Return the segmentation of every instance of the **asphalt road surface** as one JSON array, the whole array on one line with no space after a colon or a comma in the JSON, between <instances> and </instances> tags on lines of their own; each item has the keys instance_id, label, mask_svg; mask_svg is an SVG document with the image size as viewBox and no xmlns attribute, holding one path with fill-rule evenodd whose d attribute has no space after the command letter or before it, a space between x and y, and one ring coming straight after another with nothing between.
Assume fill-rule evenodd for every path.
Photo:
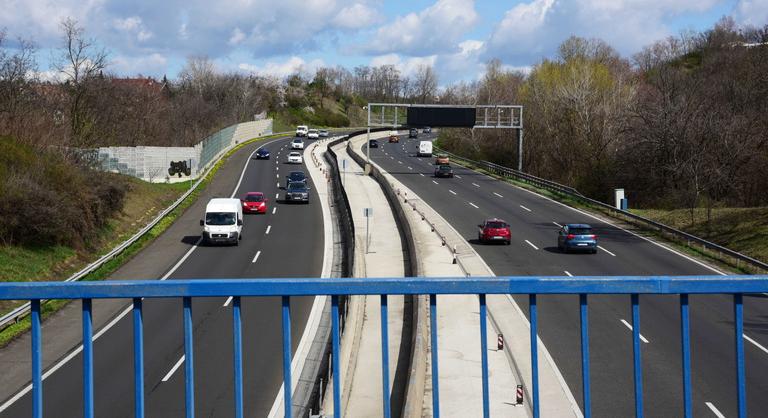
<instances>
[{"instance_id":1,"label":"asphalt road surface","mask_svg":"<svg viewBox=\"0 0 768 418\"><path fill-rule=\"evenodd\" d=\"M418 140L402 136L399 144L382 142L380 148L371 150L371 158L431 205L469 241L497 275L712 275L717 273L696 262L625 231L558 203L454 164L455 178L433 178L434 158L415 157L419 142L436 136L420 134ZM732 297L723 295L691 296L690 307L693 416L736 416L735 356ZM630 297L621 295L589 296L589 317L592 405L593 415L597 417L634 417L634 395ZM644 402L646 416L661 417L683 416L679 296L640 296ZM539 333L583 411L579 311L578 296L538 296ZM745 296L745 354L748 409L752 417L765 414L768 409L768 301L764 295ZM589 223L597 233L600 248L597 254L562 254L557 249L557 231L563 223ZM511 224L512 245L482 245L477 242L478 224L493 216L504 219ZM518 304L527 314L528 297L514 296Z\"/></svg>"},{"instance_id":2,"label":"asphalt road surface","mask_svg":"<svg viewBox=\"0 0 768 418\"><path fill-rule=\"evenodd\" d=\"M309 205L284 204L281 197L287 172L305 167L285 164L291 137L251 144L237 152L217 174L240 176L245 160L243 153L250 155L263 142L272 154L270 160L250 160L234 197L240 197L250 191L263 191L269 199L267 214L245 216L243 238L239 246L199 246L173 269L167 279L319 277L322 269L324 244L322 213L316 192L312 189ZM145 375L146 415L152 417L184 417L184 347L182 299L155 299L144 301ZM231 304L226 298L198 298L193 300L195 396L195 411L200 416L230 417L234 415L232 355L232 323ZM242 302L244 389L244 409L246 416L266 416L278 392L282 379L281 303L279 298L244 298ZM133 339L132 316L127 314L94 343L95 415L106 417L130 417L134 414L133 387ZM78 354L44 381L44 412L47 417L82 417L82 357ZM306 297L291 299L293 352L297 346L314 299ZM31 399L28 393L5 411L1 417L31 417ZM189 210L176 222L194 225L204 215L199 209ZM197 245L201 231L189 228L189 235L177 237L179 241L190 248ZM232 186L219 197L231 197ZM238 162L240 167L227 167Z\"/></svg>"}]
</instances>

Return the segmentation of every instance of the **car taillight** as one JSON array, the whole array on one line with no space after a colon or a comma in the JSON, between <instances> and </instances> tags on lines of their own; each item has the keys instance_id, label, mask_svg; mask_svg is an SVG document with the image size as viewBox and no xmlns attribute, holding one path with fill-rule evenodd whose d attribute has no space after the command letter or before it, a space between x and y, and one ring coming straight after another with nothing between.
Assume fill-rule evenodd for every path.
<instances>
[{"instance_id":1,"label":"car taillight","mask_svg":"<svg viewBox=\"0 0 768 418\"><path fill-rule=\"evenodd\" d=\"M596 235L593 234L589 236L591 239L596 239Z\"/></svg>"},{"instance_id":2,"label":"car taillight","mask_svg":"<svg viewBox=\"0 0 768 418\"><path fill-rule=\"evenodd\" d=\"M575 235L573 234L568 234L567 237L567 239L574 239L575 237Z\"/></svg>"}]
</instances>

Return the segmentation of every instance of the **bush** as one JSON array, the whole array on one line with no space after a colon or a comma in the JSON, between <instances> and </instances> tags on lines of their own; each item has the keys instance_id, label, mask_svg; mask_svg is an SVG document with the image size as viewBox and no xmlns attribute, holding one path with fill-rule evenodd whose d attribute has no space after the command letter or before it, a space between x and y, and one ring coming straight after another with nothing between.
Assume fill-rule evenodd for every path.
<instances>
[{"instance_id":1,"label":"bush","mask_svg":"<svg viewBox=\"0 0 768 418\"><path fill-rule=\"evenodd\" d=\"M121 210L128 185L120 176L91 170L70 160L64 156L50 151L38 150L8 137L0 137L0 220L0 237L6 245L46 246L60 244L76 247L86 246L98 236L98 230L105 225L113 213Z\"/></svg>"}]
</instances>

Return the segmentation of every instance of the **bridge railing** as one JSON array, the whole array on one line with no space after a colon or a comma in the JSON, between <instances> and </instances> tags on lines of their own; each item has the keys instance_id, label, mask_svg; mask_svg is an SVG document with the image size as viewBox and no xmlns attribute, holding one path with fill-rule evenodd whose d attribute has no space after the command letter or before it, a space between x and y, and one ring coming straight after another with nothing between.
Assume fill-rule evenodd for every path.
<instances>
[{"instance_id":1,"label":"bridge railing","mask_svg":"<svg viewBox=\"0 0 768 418\"><path fill-rule=\"evenodd\" d=\"M768 276L592 277L522 277L425 278L257 279L77 282L73 283L0 283L0 300L29 300L31 304L31 370L33 417L42 417L43 409L41 310L40 301L46 299L78 299L82 301L83 362L83 417L94 417L94 389L92 299L132 298L135 417L144 417L144 353L142 303L144 298L182 298L185 362L185 404L187 417L194 417L193 298L233 297L232 315L234 396L232 400L237 418L243 415L243 373L241 297L282 296L283 375L285 388L292 388L291 363L291 296L331 295L332 309L333 417L342 417L339 375L339 297L343 295L381 295L382 323L387 323L387 295L429 295L431 342L433 417L440 417L437 305L437 295L478 294L482 377L483 417L489 417L489 402L486 295L503 294L527 294L529 299L531 380L532 411L535 418L539 416L537 295L546 294L579 294L579 311L581 328L582 374L584 416L591 416L588 304L589 294L631 294L635 410L638 417L643 417L643 401L640 326L640 294L679 295L680 325L682 356L683 407L686 418L692 415L690 345L689 294L733 294L735 366L737 379L736 392L739 417L747 417L743 332L743 295L768 292ZM292 417L291 390L284 390L285 417ZM381 410L386 411L389 400L385 399ZM382 330L382 338L388 338L385 326ZM382 371L389 366L382 363Z\"/></svg>"}]
</instances>

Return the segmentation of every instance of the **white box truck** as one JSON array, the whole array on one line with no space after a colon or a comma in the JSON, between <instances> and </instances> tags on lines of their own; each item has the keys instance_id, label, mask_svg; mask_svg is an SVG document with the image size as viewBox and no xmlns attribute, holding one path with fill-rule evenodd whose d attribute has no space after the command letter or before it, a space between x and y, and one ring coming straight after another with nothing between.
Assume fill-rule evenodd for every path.
<instances>
[{"instance_id":1,"label":"white box truck","mask_svg":"<svg viewBox=\"0 0 768 418\"><path fill-rule=\"evenodd\" d=\"M418 154L419 157L432 157L433 145L431 141L420 141L419 145Z\"/></svg>"},{"instance_id":2,"label":"white box truck","mask_svg":"<svg viewBox=\"0 0 768 418\"><path fill-rule=\"evenodd\" d=\"M206 207L205 214L205 218L200 220L200 224L203 228L202 234L203 244L210 244L225 243L237 245L242 237L243 216L241 200L233 198L214 198L209 201Z\"/></svg>"}]
</instances>

